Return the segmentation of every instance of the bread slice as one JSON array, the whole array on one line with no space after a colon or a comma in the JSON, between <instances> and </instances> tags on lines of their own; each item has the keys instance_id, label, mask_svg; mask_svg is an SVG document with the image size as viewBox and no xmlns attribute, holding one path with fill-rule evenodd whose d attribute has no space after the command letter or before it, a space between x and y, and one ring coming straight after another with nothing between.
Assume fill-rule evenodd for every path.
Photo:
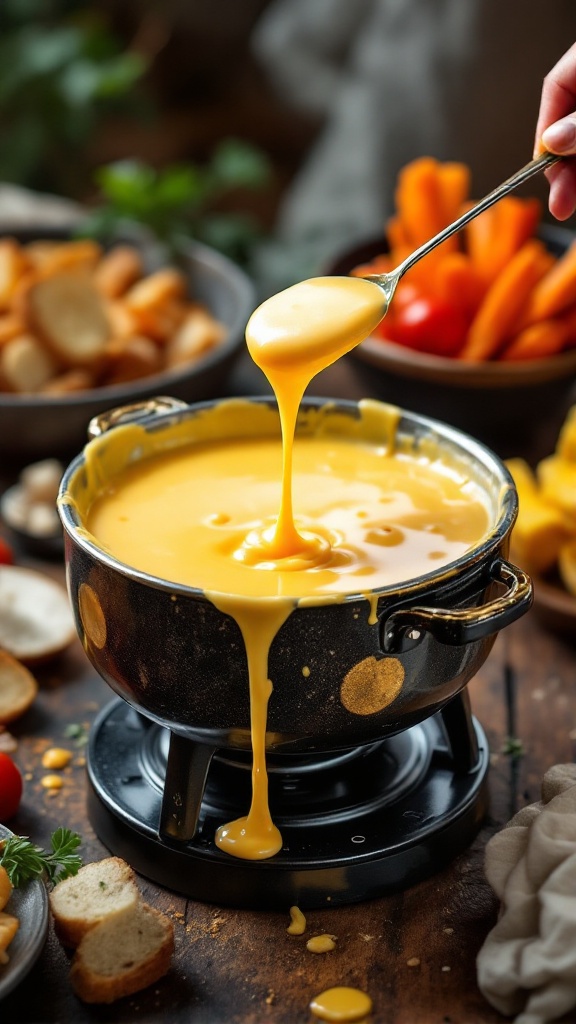
<instances>
[{"instance_id":1,"label":"bread slice","mask_svg":"<svg viewBox=\"0 0 576 1024\"><path fill-rule=\"evenodd\" d=\"M45 661L64 650L77 636L72 612L66 591L60 584L44 573L18 566L2 565L0 569L0 646L14 657L28 665Z\"/></svg>"},{"instance_id":2,"label":"bread slice","mask_svg":"<svg viewBox=\"0 0 576 1024\"><path fill-rule=\"evenodd\" d=\"M34 677L24 665L6 651L0 648L0 724L4 725L17 719L30 707L38 692L38 686Z\"/></svg>"},{"instance_id":3,"label":"bread slice","mask_svg":"<svg viewBox=\"0 0 576 1024\"><path fill-rule=\"evenodd\" d=\"M110 1003L120 998L130 995L159 980L169 969L174 948L174 931L170 919L142 901L134 909L107 919L90 930L82 940L74 956L70 973L70 978L73 989L80 999L89 1003Z\"/></svg>"},{"instance_id":4,"label":"bread slice","mask_svg":"<svg viewBox=\"0 0 576 1024\"><path fill-rule=\"evenodd\" d=\"M64 945L75 948L87 933L106 919L112 921L116 916L135 909L140 901L140 894L132 868L120 858L112 857L84 865L77 874L58 883L50 893L50 904L57 936Z\"/></svg>"},{"instance_id":5,"label":"bread slice","mask_svg":"<svg viewBox=\"0 0 576 1024\"><path fill-rule=\"evenodd\" d=\"M90 366L99 360L103 353L110 331L103 298L88 277L76 272L63 272L53 275L31 286L27 294L26 310L28 321L54 357L64 366Z\"/></svg>"}]
</instances>

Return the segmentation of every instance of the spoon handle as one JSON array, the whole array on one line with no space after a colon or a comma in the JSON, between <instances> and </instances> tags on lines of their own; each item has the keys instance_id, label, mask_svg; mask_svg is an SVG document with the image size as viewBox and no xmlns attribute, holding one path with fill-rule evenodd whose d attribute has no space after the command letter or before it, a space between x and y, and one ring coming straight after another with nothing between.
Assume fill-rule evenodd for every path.
<instances>
[{"instance_id":1,"label":"spoon handle","mask_svg":"<svg viewBox=\"0 0 576 1024\"><path fill-rule=\"evenodd\" d=\"M562 158L556 154L545 152L521 168L468 210L464 214L410 254L391 274L397 282L411 266L476 217L503 197L536 174L551 166Z\"/></svg>"}]
</instances>

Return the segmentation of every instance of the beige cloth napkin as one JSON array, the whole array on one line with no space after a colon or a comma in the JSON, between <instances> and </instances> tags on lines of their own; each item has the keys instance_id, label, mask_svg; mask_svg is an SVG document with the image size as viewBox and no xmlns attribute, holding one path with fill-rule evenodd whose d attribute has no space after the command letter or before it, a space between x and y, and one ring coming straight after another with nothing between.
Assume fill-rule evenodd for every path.
<instances>
[{"instance_id":1,"label":"beige cloth napkin","mask_svg":"<svg viewBox=\"0 0 576 1024\"><path fill-rule=\"evenodd\" d=\"M555 765L544 775L541 801L524 808L487 844L485 866L487 879L502 902L499 920L487 937L477 957L478 984L485 998L501 1013L515 1017L515 1024L545 1024L576 1008L576 764Z\"/></svg>"}]
</instances>

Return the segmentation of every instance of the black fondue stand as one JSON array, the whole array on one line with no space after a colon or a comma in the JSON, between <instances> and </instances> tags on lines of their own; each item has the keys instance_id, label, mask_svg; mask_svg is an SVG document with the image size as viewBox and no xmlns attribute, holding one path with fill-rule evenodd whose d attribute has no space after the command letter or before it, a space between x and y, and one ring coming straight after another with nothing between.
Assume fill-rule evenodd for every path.
<instances>
[{"instance_id":1,"label":"black fondue stand","mask_svg":"<svg viewBox=\"0 0 576 1024\"><path fill-rule=\"evenodd\" d=\"M198 899L229 906L284 910L291 905L311 907L365 900L410 886L443 866L469 844L480 827L487 808L488 747L484 733L471 714L467 690L462 691L438 713L419 724L382 741L330 754L313 755L278 754L267 756L271 813L283 836L283 849L273 858L262 861L240 860L220 851L213 842L217 827L248 812L251 793L251 758L242 751L220 751L176 734L144 717L119 698L104 709L92 729L88 757L90 819L99 837L112 851L128 860L138 872L169 888Z\"/></svg>"}]
</instances>

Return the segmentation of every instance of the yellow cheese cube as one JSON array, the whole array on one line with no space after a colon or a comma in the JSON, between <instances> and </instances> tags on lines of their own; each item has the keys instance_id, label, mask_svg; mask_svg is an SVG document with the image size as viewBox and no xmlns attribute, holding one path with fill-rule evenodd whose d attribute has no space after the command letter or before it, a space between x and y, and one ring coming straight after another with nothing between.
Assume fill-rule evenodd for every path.
<instances>
[{"instance_id":1,"label":"yellow cheese cube","mask_svg":"<svg viewBox=\"0 0 576 1024\"><path fill-rule=\"evenodd\" d=\"M569 526L576 531L576 462L569 461L557 455L552 455L539 462L537 469L537 475L541 496L544 500L562 511L566 518Z\"/></svg>"},{"instance_id":2,"label":"yellow cheese cube","mask_svg":"<svg viewBox=\"0 0 576 1024\"><path fill-rule=\"evenodd\" d=\"M563 513L540 494L535 476L527 463L519 459L511 459L506 464L513 477L518 492L519 502L518 518L512 532L511 545L513 557L521 566L529 571L545 572L556 563L561 546L566 542L569 535Z\"/></svg>"}]
</instances>

